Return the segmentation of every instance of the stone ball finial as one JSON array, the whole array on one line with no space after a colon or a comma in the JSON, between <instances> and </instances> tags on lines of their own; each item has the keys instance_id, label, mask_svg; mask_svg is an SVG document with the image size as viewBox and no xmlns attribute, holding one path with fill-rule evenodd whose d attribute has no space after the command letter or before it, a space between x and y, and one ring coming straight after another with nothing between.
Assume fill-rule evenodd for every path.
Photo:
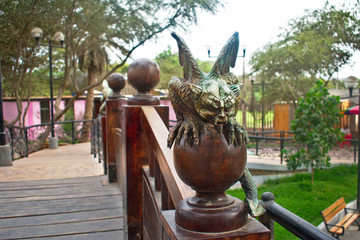
<instances>
[{"instance_id":1,"label":"stone ball finial","mask_svg":"<svg viewBox=\"0 0 360 240\"><path fill-rule=\"evenodd\" d=\"M113 90L113 93L111 97L112 98L121 96L120 92L125 86L126 81L123 75L118 73L112 73L107 79L109 87Z\"/></svg>"},{"instance_id":2,"label":"stone ball finial","mask_svg":"<svg viewBox=\"0 0 360 240\"><path fill-rule=\"evenodd\" d=\"M128 69L128 80L129 84L135 88L140 94L146 94L157 85L160 79L160 70L158 64L152 60L144 58L142 58L135 61L131 64L130 65Z\"/></svg>"}]
</instances>

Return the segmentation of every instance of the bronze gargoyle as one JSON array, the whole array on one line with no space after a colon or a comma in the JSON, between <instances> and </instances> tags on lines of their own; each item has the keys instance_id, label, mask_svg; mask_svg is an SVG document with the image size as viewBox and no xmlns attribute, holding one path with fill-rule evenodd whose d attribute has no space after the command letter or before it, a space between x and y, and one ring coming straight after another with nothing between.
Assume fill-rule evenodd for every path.
<instances>
[{"instance_id":1,"label":"bronze gargoyle","mask_svg":"<svg viewBox=\"0 0 360 240\"><path fill-rule=\"evenodd\" d=\"M215 127L219 133L223 134L228 144L238 147L242 144L248 143L249 139L245 128L238 123L235 118L240 98L240 92L243 86L235 75L230 72L230 67L235 67L239 45L239 35L236 31L230 38L222 49L213 66L209 73L203 72L200 68L183 39L175 33L170 34L176 39L179 50L179 60L180 64L183 68L183 78L173 77L169 83L169 94L177 119L177 124L171 130L168 137L168 147L170 148L174 142L180 143L180 139L184 141L186 145L201 144L201 136L206 133L207 126ZM259 203L257 191L255 183L247 167L239 180L241 183L246 195L245 202L251 215L256 216L263 214L264 210Z\"/></svg>"}]
</instances>

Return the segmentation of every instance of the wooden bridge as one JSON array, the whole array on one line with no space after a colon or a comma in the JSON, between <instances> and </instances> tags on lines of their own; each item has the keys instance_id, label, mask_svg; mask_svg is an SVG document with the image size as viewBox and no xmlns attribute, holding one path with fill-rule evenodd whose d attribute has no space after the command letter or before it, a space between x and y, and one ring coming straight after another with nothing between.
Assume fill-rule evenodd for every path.
<instances>
[{"instance_id":1,"label":"wooden bridge","mask_svg":"<svg viewBox=\"0 0 360 240\"><path fill-rule=\"evenodd\" d=\"M55 150L46 149L32 154L27 158L15 161L11 167L0 167L0 239L30 239L34 238L53 239L123 239L123 228L122 197L119 187L115 184L107 184L107 176L103 175L102 165L90 153L90 143L62 146Z\"/></svg>"},{"instance_id":2,"label":"wooden bridge","mask_svg":"<svg viewBox=\"0 0 360 240\"><path fill-rule=\"evenodd\" d=\"M59 239L144 239L152 240L205 239L219 240L246 239L270 239L270 231L263 225L242 211L242 226L234 225L233 221L218 222L218 218L238 220L227 216L238 216L231 212L223 213L223 209L232 210L233 206L240 207L240 200L229 200L226 205L205 210L201 215L188 216L192 219L197 218L195 225L199 223L206 230L194 231L187 228L179 227L175 219L175 208L188 197L194 196L195 192L179 178L174 166L173 151L167 147L167 139L169 124L169 107L160 105L159 99L149 94L154 81L153 74L137 68L134 83L129 73L129 81L136 85L139 94L127 99L119 93L121 82L109 83L115 92L106 102L106 114L99 119L98 134L102 133L102 155L103 163L96 163L104 166L105 176L94 176L80 177L75 175L79 172L86 173L85 167L77 164L82 161L79 155L80 146L72 144L71 149L43 150L45 157L35 156L15 162L13 167L2 168L6 181L0 184L0 204L2 210L0 214L0 239L30 239L34 238ZM198 216L217 210L216 216L204 221ZM22 160L27 166L27 170L20 170L17 166ZM39 180L32 180L26 177L33 176L35 171ZM32 157L36 158L34 166L29 161ZM9 182L11 177L18 176L15 182ZM58 171L70 178L63 179ZM77 169L72 174L72 166ZM185 218L182 223L188 224ZM142 82L150 77L150 81ZM94 164L89 160L89 165ZM215 225L216 231L212 231ZM241 227L246 223L246 227Z\"/></svg>"},{"instance_id":3,"label":"wooden bridge","mask_svg":"<svg viewBox=\"0 0 360 240\"><path fill-rule=\"evenodd\" d=\"M80 177L69 174L73 166L78 166L75 175L80 172L87 173L81 165L77 165L80 160L80 145L73 145L71 150L47 150L48 159L44 158L47 163L42 180L30 180L23 177L20 181L0 183L0 239L108 239L183 240L205 239L209 240L233 240L238 239L267 240L271 238L271 232L267 227L272 228L270 217L277 216L277 211L270 211L272 215L264 215L261 220L263 224L246 214L241 216L245 221L245 225L238 227L232 211L233 206L241 205L238 200L226 205L198 207L187 209L191 214L182 216L180 227L175 209L182 209L181 203L186 203L188 198L194 196L195 192L181 180L174 166L174 157L172 149L167 148L167 139L169 123L169 110L167 106L161 106L158 98L148 94L153 85L153 74L141 68L136 70L135 80L128 74L129 80L137 89L139 93L127 99L120 94L119 82L114 84L109 81L109 85L113 86L114 94L106 101L106 113L99 118L98 133L102 134L103 162L94 164L95 158L89 159L89 164L95 167L104 166L106 175ZM309 224L301 224L302 219L295 219L290 225L296 227L292 229L302 239L332 239ZM13 167L0 168L0 178L8 171L16 171L16 161ZM68 174L66 179L61 178L54 169L62 169L63 174ZM42 171L43 167L39 165L28 168L34 171ZM271 198L263 199L271 207L276 206ZM314 234L315 238L302 237L302 233ZM204 177L218 181L210 172ZM289 224L284 214L280 212L279 216L283 217L285 223ZM208 202L217 202L212 195ZM50 159L49 155L53 155L58 160ZM19 172L19 176L27 175ZM206 200L207 195L201 198Z\"/></svg>"}]
</instances>

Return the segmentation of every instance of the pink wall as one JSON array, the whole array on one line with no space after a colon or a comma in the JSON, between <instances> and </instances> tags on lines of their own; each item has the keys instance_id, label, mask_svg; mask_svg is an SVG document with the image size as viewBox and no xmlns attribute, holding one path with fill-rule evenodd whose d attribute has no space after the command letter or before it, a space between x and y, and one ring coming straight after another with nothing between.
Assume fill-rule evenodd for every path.
<instances>
[{"instance_id":1,"label":"pink wall","mask_svg":"<svg viewBox=\"0 0 360 240\"><path fill-rule=\"evenodd\" d=\"M169 119L172 120L176 121L176 116L172 106L170 100L166 99L168 100L160 100L160 101L162 105L166 105L169 106Z\"/></svg>"},{"instance_id":2,"label":"pink wall","mask_svg":"<svg viewBox=\"0 0 360 240\"><path fill-rule=\"evenodd\" d=\"M17 107L15 102L3 102L4 118L7 122L11 122L12 120L16 118L17 114Z\"/></svg>"},{"instance_id":3,"label":"pink wall","mask_svg":"<svg viewBox=\"0 0 360 240\"><path fill-rule=\"evenodd\" d=\"M25 119L25 126L29 126L39 124L41 124L40 101L31 101ZM12 121L16 118L17 114L17 109L16 102L14 101L3 101L4 117L4 118L7 122L11 122ZM74 105L75 119L78 120L82 119L83 115L84 115L85 105L85 100L75 100ZM60 104L60 109L64 109L65 105L65 101L63 100ZM22 103L23 107L23 113L27 105L27 101ZM64 120L64 117L61 119ZM55 100L54 103L55 105Z\"/></svg>"},{"instance_id":4,"label":"pink wall","mask_svg":"<svg viewBox=\"0 0 360 240\"><path fill-rule=\"evenodd\" d=\"M25 120L25 126L29 126L39 124L41 124L40 101L35 100L30 102L30 104ZM4 115L4 119L9 122L13 121L17 115L17 109L15 101L4 101L3 103ZM86 101L82 99L74 101L74 114L75 120L79 120L83 119L85 108ZM176 120L176 116L173 110L170 100L161 100L161 104L169 106L169 116L170 120ZM65 105L65 101L61 101L60 108L63 109ZM24 102L23 105L23 109L25 109L28 103Z\"/></svg>"},{"instance_id":5,"label":"pink wall","mask_svg":"<svg viewBox=\"0 0 360 240\"><path fill-rule=\"evenodd\" d=\"M85 110L86 100L76 100L74 103L74 113L75 117L74 115L75 120L79 120L83 119L84 114Z\"/></svg>"}]
</instances>

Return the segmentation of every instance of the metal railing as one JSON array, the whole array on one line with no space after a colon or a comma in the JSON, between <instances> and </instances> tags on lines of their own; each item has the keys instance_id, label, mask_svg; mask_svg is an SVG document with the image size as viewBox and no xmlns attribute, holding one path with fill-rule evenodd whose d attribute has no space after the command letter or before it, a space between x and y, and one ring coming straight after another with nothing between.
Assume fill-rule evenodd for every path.
<instances>
[{"instance_id":1,"label":"metal railing","mask_svg":"<svg viewBox=\"0 0 360 240\"><path fill-rule=\"evenodd\" d=\"M261 199L261 204L266 210L266 214L271 218L262 218L271 221L275 221L292 233L301 239L312 240L335 240L335 238L327 234L308 222L291 212L281 206L274 201L274 196L271 192L267 192L262 194ZM274 226L271 223L262 221L266 226ZM273 233L273 229L269 229L272 231Z\"/></svg>"},{"instance_id":2,"label":"metal railing","mask_svg":"<svg viewBox=\"0 0 360 240\"><path fill-rule=\"evenodd\" d=\"M282 149L297 150L305 147L296 141L293 132L285 131L278 131L258 132L248 131L250 140L250 144L247 144L247 148L250 152L252 154L260 156L275 157L279 157L280 162L282 165L284 161L284 157L282 153ZM357 150L358 140L356 139L347 139L329 151L329 155L331 158L346 159L353 159L355 164L356 162L358 148Z\"/></svg>"},{"instance_id":3,"label":"metal railing","mask_svg":"<svg viewBox=\"0 0 360 240\"><path fill-rule=\"evenodd\" d=\"M105 164L104 158L103 149L103 145L102 126L102 122L100 114L93 122L91 128L91 154L93 154L95 159L97 156L99 164L102 160ZM104 169L106 169L106 167L104 164Z\"/></svg>"},{"instance_id":4,"label":"metal railing","mask_svg":"<svg viewBox=\"0 0 360 240\"><path fill-rule=\"evenodd\" d=\"M5 133L6 141L10 146L12 160L19 158L26 157L31 153L39 150L44 148L49 140L50 134L50 129L51 123L44 123L25 127L21 127L10 125L5 125ZM88 122L92 122L95 120L69 120L71 121L55 122L55 135L57 136L59 144L64 143L75 144L80 138L83 129L82 128L83 123ZM38 138L45 138L45 144L39 144Z\"/></svg>"}]
</instances>

